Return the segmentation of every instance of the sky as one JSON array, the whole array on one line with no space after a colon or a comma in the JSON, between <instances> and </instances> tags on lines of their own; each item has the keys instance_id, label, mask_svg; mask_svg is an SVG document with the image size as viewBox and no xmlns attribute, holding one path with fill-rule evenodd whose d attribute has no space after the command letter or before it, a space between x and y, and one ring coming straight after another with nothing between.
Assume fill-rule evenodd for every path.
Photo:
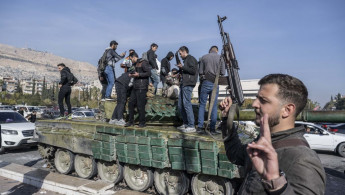
<instances>
[{"instance_id":1,"label":"sky","mask_svg":"<svg viewBox=\"0 0 345 195\"><path fill-rule=\"evenodd\" d=\"M309 98L323 105L338 93L345 94L345 0L339 0L287 0L283 1L271 0L243 0L239 1L231 0L216 0L212 1L200 0L151 1L143 0L122 1L60 0L37 0L33 1L21 0L5 0L0 2L0 43L22 48L30 48L41 51L46 51L62 57L88 62L96 66L99 59L111 40L115 40L119 43L117 52L121 53L130 49L135 49L139 55L148 50L152 42L159 44L157 53L159 60L163 59L169 51L177 51L180 46L188 46L191 55L197 59L206 54L212 45L222 46L217 20L217 15L228 17L223 23L224 30L229 33L240 68L239 74L241 79L259 79L270 73L280 73L289 74L302 80L309 90ZM124 71L117 67L115 74L119 75Z\"/></svg>"}]
</instances>

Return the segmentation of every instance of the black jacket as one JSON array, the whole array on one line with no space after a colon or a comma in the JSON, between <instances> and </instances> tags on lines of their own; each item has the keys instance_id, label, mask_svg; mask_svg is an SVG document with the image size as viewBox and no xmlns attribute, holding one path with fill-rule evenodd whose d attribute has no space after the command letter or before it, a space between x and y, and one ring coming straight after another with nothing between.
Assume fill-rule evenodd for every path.
<instances>
[{"instance_id":1,"label":"black jacket","mask_svg":"<svg viewBox=\"0 0 345 195\"><path fill-rule=\"evenodd\" d=\"M195 86L198 78L198 63L196 59L193 56L189 55L184 59L183 58L184 65L180 69L179 71L182 75L182 85L185 86Z\"/></svg>"},{"instance_id":2,"label":"black jacket","mask_svg":"<svg viewBox=\"0 0 345 195\"><path fill-rule=\"evenodd\" d=\"M161 64L161 68L160 75L164 77L168 75L170 71L171 65L169 59L173 56L175 55L171 52L170 51L164 59L162 59Z\"/></svg>"},{"instance_id":3,"label":"black jacket","mask_svg":"<svg viewBox=\"0 0 345 195\"><path fill-rule=\"evenodd\" d=\"M147 56L149 63L150 64L152 69L157 69L158 71L158 66L156 62L156 57L155 52L151 49L147 51Z\"/></svg>"},{"instance_id":4,"label":"black jacket","mask_svg":"<svg viewBox=\"0 0 345 195\"><path fill-rule=\"evenodd\" d=\"M290 146L276 149L278 156L279 169L285 173L288 183L286 188L281 194L324 194L325 190L326 178L325 172L320 160L316 152L305 146ZM260 180L261 178L257 171L252 166L252 164L246 150L247 145L242 144L236 130L233 130L232 133L228 139L224 141L227 157L233 164L244 166L246 171L246 176L238 193L239 194L269 194L265 190ZM290 139L300 139L306 141L303 135L305 131L304 127L302 126L271 134L272 143L283 140ZM223 118L223 122L221 126L223 130L226 130L226 118Z\"/></svg>"},{"instance_id":5,"label":"black jacket","mask_svg":"<svg viewBox=\"0 0 345 195\"><path fill-rule=\"evenodd\" d=\"M59 84L64 85L62 86L66 85L71 86L68 82L68 76L71 72L69 68L67 67L66 67L62 69L60 73L61 77Z\"/></svg>"},{"instance_id":6,"label":"black jacket","mask_svg":"<svg viewBox=\"0 0 345 195\"><path fill-rule=\"evenodd\" d=\"M118 82L125 86L127 89L129 86L129 85L131 77L129 77L129 72L124 72L121 76L116 79L116 82Z\"/></svg>"},{"instance_id":7,"label":"black jacket","mask_svg":"<svg viewBox=\"0 0 345 195\"><path fill-rule=\"evenodd\" d=\"M135 71L139 73L139 77L136 77L134 80L134 86L133 84L134 89L148 89L149 82L149 78L151 75L151 68L148 61L139 59L137 63L134 65L136 66Z\"/></svg>"}]
</instances>

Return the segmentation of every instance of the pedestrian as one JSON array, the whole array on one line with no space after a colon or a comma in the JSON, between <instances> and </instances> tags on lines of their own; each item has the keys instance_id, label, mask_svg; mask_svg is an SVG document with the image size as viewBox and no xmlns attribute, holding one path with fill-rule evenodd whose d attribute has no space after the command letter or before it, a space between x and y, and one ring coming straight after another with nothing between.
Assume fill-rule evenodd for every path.
<instances>
[{"instance_id":1,"label":"pedestrian","mask_svg":"<svg viewBox=\"0 0 345 195\"><path fill-rule=\"evenodd\" d=\"M157 55L155 54L156 50L157 52L158 46L156 43L152 43L149 50L147 52L147 56L149 63L151 67L151 74L150 78L153 85L155 89L154 90L154 94L155 96L157 92L157 88L159 83L159 76L157 71L159 68L156 61Z\"/></svg>"},{"instance_id":2,"label":"pedestrian","mask_svg":"<svg viewBox=\"0 0 345 195\"><path fill-rule=\"evenodd\" d=\"M221 57L218 53L218 46L212 46L209 51L209 53L205 55L201 58L200 63L199 70L200 80L204 80L201 83L199 99L198 123L197 133L202 134L206 131L203 130L204 122L204 116L206 108L207 98L211 103L211 97L218 68L220 68L220 74L221 76L225 74L225 65ZM213 108L209 108L209 113L211 110L211 119L209 129L210 127L210 133L214 135L219 134L215 129L217 118L217 102L219 91L219 86L217 86L217 91L214 97L215 101Z\"/></svg>"},{"instance_id":3,"label":"pedestrian","mask_svg":"<svg viewBox=\"0 0 345 195\"><path fill-rule=\"evenodd\" d=\"M163 87L162 90L162 94L164 97L166 86L166 77L169 75L171 66L170 62L174 57L174 53L170 51L169 51L167 55L163 60L162 58L161 65L160 75L160 79L162 82Z\"/></svg>"},{"instance_id":4,"label":"pedestrian","mask_svg":"<svg viewBox=\"0 0 345 195\"><path fill-rule=\"evenodd\" d=\"M58 101L60 112L60 117L64 117L65 113L65 111L63 101L64 100L67 105L68 111L68 115L72 114L71 113L71 105L70 101L71 91L71 87L73 84L71 78L71 74L72 74L70 70L65 64L61 63L57 65L58 69L60 72L61 78L59 84L59 88Z\"/></svg>"},{"instance_id":5,"label":"pedestrian","mask_svg":"<svg viewBox=\"0 0 345 195\"><path fill-rule=\"evenodd\" d=\"M17 112L20 114L23 116L24 116L24 107L20 107L19 111Z\"/></svg>"},{"instance_id":6,"label":"pedestrian","mask_svg":"<svg viewBox=\"0 0 345 195\"><path fill-rule=\"evenodd\" d=\"M34 111L33 112L25 117L25 118L31 122L31 123L35 123L36 119L36 115L37 113L38 112Z\"/></svg>"},{"instance_id":7,"label":"pedestrian","mask_svg":"<svg viewBox=\"0 0 345 195\"><path fill-rule=\"evenodd\" d=\"M295 121L297 116L304 108L307 102L308 92L304 84L300 80L289 75L281 74L271 74L262 78L259 82L260 88L256 99L253 103L256 115L255 123L260 127L260 134L256 140L248 144L242 144L236 130L232 129L229 134L225 139L224 143L227 156L232 163L245 167L245 179L237 194L324 194L325 190L326 178L324 169L318 156L315 151L311 150L306 140L303 136L305 132L304 126L295 127ZM222 112L222 123L221 125L223 132L228 130L226 124L228 112L232 102L230 98L225 98L220 105Z\"/></svg>"},{"instance_id":8,"label":"pedestrian","mask_svg":"<svg viewBox=\"0 0 345 195\"><path fill-rule=\"evenodd\" d=\"M128 91L130 90L130 83L134 81L132 81L134 77L131 78L128 74L136 72L135 71L133 72L129 71L125 71L121 76L117 78L115 82L115 86L117 97L117 103L115 108L113 112L111 120L110 119L109 124L113 124L123 126L126 124L123 118L123 115L127 98ZM138 54L135 52L131 52L128 58L128 64L133 64L133 62L136 62L138 58ZM133 68L129 67L128 66L129 70Z\"/></svg>"},{"instance_id":9,"label":"pedestrian","mask_svg":"<svg viewBox=\"0 0 345 195\"><path fill-rule=\"evenodd\" d=\"M198 62L193 56L189 55L189 49L185 46L179 47L179 53L185 65L179 64L176 65L179 67L179 72L182 77L182 81L180 84L180 92L178 100L178 109L183 121L182 125L178 127L178 131L179 130L186 133L191 133L196 131L195 127L195 123L192 105L191 102L193 88L195 87L198 77Z\"/></svg>"},{"instance_id":10,"label":"pedestrian","mask_svg":"<svg viewBox=\"0 0 345 195\"><path fill-rule=\"evenodd\" d=\"M136 105L139 115L139 125L137 125L141 128L146 126L145 115L145 106L147 101L146 99L146 95L148 91L149 79L151 75L151 67L148 61L144 59L138 59L138 55L134 55L131 59L132 63L135 64L135 72L129 74L129 76L134 78L134 82L132 92L131 90L130 98L128 106L129 114L129 119L127 123L126 122L125 127L132 126L134 125L134 109Z\"/></svg>"},{"instance_id":11,"label":"pedestrian","mask_svg":"<svg viewBox=\"0 0 345 195\"><path fill-rule=\"evenodd\" d=\"M135 52L135 50L133 49L129 49L129 56L128 56L125 58L124 59L122 63L120 64L121 68L124 68L124 72L127 72L128 68L129 68L133 65L132 64L129 58L131 53Z\"/></svg>"},{"instance_id":12,"label":"pedestrian","mask_svg":"<svg viewBox=\"0 0 345 195\"><path fill-rule=\"evenodd\" d=\"M118 43L114 40L110 42L110 47L106 48L107 56L106 55L107 65L104 71L106 78L107 82L107 86L105 95L105 99L108 100L113 100L111 97L111 93L113 88L116 76L115 73L115 63L116 63L125 56L125 52L123 52L120 56L115 50L117 49Z\"/></svg>"}]
</instances>

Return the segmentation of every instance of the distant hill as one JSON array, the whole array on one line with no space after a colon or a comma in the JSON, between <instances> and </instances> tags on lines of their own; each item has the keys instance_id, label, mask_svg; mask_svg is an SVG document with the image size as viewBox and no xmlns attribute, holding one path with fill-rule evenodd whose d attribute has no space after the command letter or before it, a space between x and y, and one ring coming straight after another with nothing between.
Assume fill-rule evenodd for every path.
<instances>
[{"instance_id":1,"label":"distant hill","mask_svg":"<svg viewBox=\"0 0 345 195\"><path fill-rule=\"evenodd\" d=\"M19 79L28 79L33 78L41 80L45 76L46 80L50 82L59 81L60 75L57 68L57 64L61 63L65 63L71 70L80 82L89 83L97 79L97 71L96 67L91 64L86 62L82 62L69 59L54 55L48 52L36 51L29 48L19 48L13 47L8 45L0 44L0 76L8 76L15 77Z\"/></svg>"}]
</instances>

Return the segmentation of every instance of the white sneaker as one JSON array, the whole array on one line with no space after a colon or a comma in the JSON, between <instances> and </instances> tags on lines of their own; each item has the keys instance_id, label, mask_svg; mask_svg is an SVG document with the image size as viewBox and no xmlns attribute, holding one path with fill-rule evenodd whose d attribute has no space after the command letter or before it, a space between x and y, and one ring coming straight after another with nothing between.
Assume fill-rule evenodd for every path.
<instances>
[{"instance_id":1,"label":"white sneaker","mask_svg":"<svg viewBox=\"0 0 345 195\"><path fill-rule=\"evenodd\" d=\"M104 102L105 101L104 97L102 100L101 98L101 102Z\"/></svg>"},{"instance_id":2,"label":"white sneaker","mask_svg":"<svg viewBox=\"0 0 345 195\"><path fill-rule=\"evenodd\" d=\"M115 125L118 121L117 119L112 120L114 119L110 119L109 124Z\"/></svg>"},{"instance_id":3,"label":"white sneaker","mask_svg":"<svg viewBox=\"0 0 345 195\"><path fill-rule=\"evenodd\" d=\"M186 127L184 124L178 127L176 128L181 131L185 129Z\"/></svg>"},{"instance_id":4,"label":"white sneaker","mask_svg":"<svg viewBox=\"0 0 345 195\"><path fill-rule=\"evenodd\" d=\"M123 126L127 123L122 119L121 119L117 121L116 125Z\"/></svg>"},{"instance_id":5,"label":"white sneaker","mask_svg":"<svg viewBox=\"0 0 345 195\"><path fill-rule=\"evenodd\" d=\"M193 127L188 127L182 130L181 131L185 133L192 133L196 132L196 129Z\"/></svg>"}]
</instances>

